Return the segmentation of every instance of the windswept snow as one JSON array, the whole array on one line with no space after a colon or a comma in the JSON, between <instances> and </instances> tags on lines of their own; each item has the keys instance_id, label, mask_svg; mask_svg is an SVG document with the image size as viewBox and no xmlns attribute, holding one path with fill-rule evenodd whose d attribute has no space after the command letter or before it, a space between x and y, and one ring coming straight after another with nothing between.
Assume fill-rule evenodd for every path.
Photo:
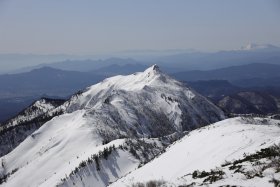
<instances>
[{"instance_id":1,"label":"windswept snow","mask_svg":"<svg viewBox=\"0 0 280 187\"><path fill-rule=\"evenodd\" d=\"M162 180L170 181L174 184L190 184L194 181L187 181L184 176L191 174L194 170L207 171L219 167L226 161L230 161L242 158L244 153L249 154L254 153L262 148L265 148L280 143L280 121L268 119L255 118L250 120L237 117L238 118L227 119L209 126L198 129L191 132L172 146L158 158L138 169L125 177L120 179L111 185L112 187L129 186L138 182L146 182L152 180ZM255 179L258 183L247 182L248 186L262 186L262 184L268 184L268 178L263 179ZM230 184L237 185L243 184L247 179L243 181L239 177L239 181L233 183L234 179L225 182L224 185ZM269 186L274 186L271 182Z\"/></svg>"},{"instance_id":2,"label":"windswept snow","mask_svg":"<svg viewBox=\"0 0 280 187\"><path fill-rule=\"evenodd\" d=\"M147 139L127 139L124 144L119 147L111 148L112 151L105 156L101 156L102 152L98 157L98 162L94 159L91 161L86 161L72 172L70 175L63 179L61 184L57 185L60 186L70 187L73 186L83 186L87 187L96 186L100 187L109 185L130 172L133 171L145 163L161 153L165 149L161 142L157 139ZM96 158L96 155L92 158ZM97 162L99 163L97 166Z\"/></svg>"}]
</instances>

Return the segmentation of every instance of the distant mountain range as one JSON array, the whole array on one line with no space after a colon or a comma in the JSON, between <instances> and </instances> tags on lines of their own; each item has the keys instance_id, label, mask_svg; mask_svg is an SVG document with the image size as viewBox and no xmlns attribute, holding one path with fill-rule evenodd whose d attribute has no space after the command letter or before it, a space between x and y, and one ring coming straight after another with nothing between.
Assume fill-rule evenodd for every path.
<instances>
[{"instance_id":1,"label":"distant mountain range","mask_svg":"<svg viewBox=\"0 0 280 187\"><path fill-rule=\"evenodd\" d=\"M173 76L179 80L186 81L211 80L227 80L236 85L246 87L256 87L275 86L279 87L280 76L279 71L280 73L280 65L272 64L253 63L255 64L250 64L238 66L233 66L219 69L204 71L194 70L196 71L189 71L174 73Z\"/></svg>"},{"instance_id":2,"label":"distant mountain range","mask_svg":"<svg viewBox=\"0 0 280 187\"><path fill-rule=\"evenodd\" d=\"M96 75L89 73L80 72L74 71L66 71L47 67L42 68L33 70L29 72L17 74L0 75L0 88L1 86L0 98L9 97L30 96L48 94L48 95L63 96L69 95L74 92L82 88L90 85L100 81L105 78L104 76Z\"/></svg>"},{"instance_id":3,"label":"distant mountain range","mask_svg":"<svg viewBox=\"0 0 280 187\"><path fill-rule=\"evenodd\" d=\"M280 64L280 48L276 46L270 45L265 45L249 44L249 45L238 50L222 51L211 53L200 52L184 53L160 57L156 60L161 63L157 63L164 66L172 64L172 67L179 67L186 70L208 70L228 67L231 66L236 66L254 63L261 63Z\"/></svg>"},{"instance_id":4,"label":"distant mountain range","mask_svg":"<svg viewBox=\"0 0 280 187\"><path fill-rule=\"evenodd\" d=\"M225 80L201 80L197 81L188 81L184 83L197 91L201 94L209 98L213 101L215 102L223 98L224 96L229 95L235 94L243 90L248 90L248 87L247 89L236 86L230 83L229 81Z\"/></svg>"},{"instance_id":5,"label":"distant mountain range","mask_svg":"<svg viewBox=\"0 0 280 187\"><path fill-rule=\"evenodd\" d=\"M58 69L73 71L82 71L84 72L96 70L102 68L115 64L121 65L122 66L128 64L140 64L147 67L153 64L159 64L165 72L172 73L188 70L207 70L223 68L231 66L236 66L254 63L261 63L280 64L280 48L270 44L263 45L253 44L248 44L248 45L237 50L222 51L216 52L200 52L193 50L169 50L165 52L155 52L148 50L137 53L137 51L130 53L130 52L122 54L116 53L110 56L117 56L112 58L108 57L99 58L96 56L91 56L57 55L29 55L7 54L0 54L0 62L3 67L11 66L14 69L9 72L16 73L27 72L33 69L36 69L47 66ZM29 67L24 67L18 64L28 64ZM15 69L18 65L19 69Z\"/></svg>"},{"instance_id":6,"label":"distant mountain range","mask_svg":"<svg viewBox=\"0 0 280 187\"><path fill-rule=\"evenodd\" d=\"M132 64L118 65L114 64L96 70L85 72L59 70L51 67L45 67L33 70L25 73L0 75L0 85L1 89L0 94L0 98L11 97L42 95L44 94L58 96L67 96L78 90L90 85L98 82L111 75L126 75L135 72L143 71L146 67L145 65L137 64ZM234 66L220 69L205 71L190 71L175 73L171 75L179 80L188 82L192 81L207 80L226 80L237 86L250 87L266 87L270 86L279 87L280 75L279 76L280 69L280 65L270 64L258 64L251 64L240 66Z\"/></svg>"},{"instance_id":7,"label":"distant mountain range","mask_svg":"<svg viewBox=\"0 0 280 187\"><path fill-rule=\"evenodd\" d=\"M34 69L38 69L44 67L48 67L69 71L74 71L87 72L96 70L113 65L118 65L123 66L127 64L137 64L141 63L133 59L127 58L107 58L109 59L101 60L94 60L90 59L82 60L68 60L51 63L45 63L34 66L31 66L24 68L19 69L16 73L19 72L24 72L29 71Z\"/></svg>"},{"instance_id":8,"label":"distant mountain range","mask_svg":"<svg viewBox=\"0 0 280 187\"><path fill-rule=\"evenodd\" d=\"M68 71L91 72L92 73L100 74L108 76L111 75L116 75L121 74L123 75L128 74L139 71L143 71L144 70L148 67L154 63L150 62L143 62L139 61L129 58L107 58L109 59L101 60L93 60L89 59L85 60L68 60L59 62L51 63L47 63L41 64L34 66L25 67L12 72L12 74L15 74L27 72L31 71L35 69L39 69L45 67L51 67L51 68L63 70ZM174 73L179 71L183 69L182 68L174 67L171 65L167 65L165 66L161 66L163 71L170 73Z\"/></svg>"},{"instance_id":9,"label":"distant mountain range","mask_svg":"<svg viewBox=\"0 0 280 187\"><path fill-rule=\"evenodd\" d=\"M27 71L31 71L30 70L35 68L39 64L49 63L54 62L63 61L67 59L70 59L77 60L82 58L74 55L69 55L57 54L51 55L31 54L0 54L0 62L1 66L0 73L9 73L13 72L17 73L22 72L21 69L27 69ZM32 68L24 68L28 66L29 67L34 67Z\"/></svg>"},{"instance_id":10,"label":"distant mountain range","mask_svg":"<svg viewBox=\"0 0 280 187\"><path fill-rule=\"evenodd\" d=\"M225 112L228 114L259 114L263 115L274 114L278 114L280 111L280 91L279 87L240 87L233 85L227 81L223 80L206 80L202 81L197 81L185 83L190 86L203 95L211 100Z\"/></svg>"},{"instance_id":11,"label":"distant mountain range","mask_svg":"<svg viewBox=\"0 0 280 187\"><path fill-rule=\"evenodd\" d=\"M272 94L270 93L254 91L242 91L235 94L231 94L226 96L217 102L217 105L221 108L227 113L238 114L265 114L263 115L272 114L278 114L280 111L280 97Z\"/></svg>"}]
</instances>

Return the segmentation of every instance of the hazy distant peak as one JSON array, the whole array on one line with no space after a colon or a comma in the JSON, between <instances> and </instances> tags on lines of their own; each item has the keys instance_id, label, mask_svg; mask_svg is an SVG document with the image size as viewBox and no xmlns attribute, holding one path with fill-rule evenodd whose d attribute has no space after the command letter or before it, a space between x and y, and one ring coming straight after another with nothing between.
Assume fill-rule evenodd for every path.
<instances>
[{"instance_id":1,"label":"hazy distant peak","mask_svg":"<svg viewBox=\"0 0 280 187\"><path fill-rule=\"evenodd\" d=\"M31 70L31 72L53 72L62 71L64 70L57 69L52 67L46 66L42 67L41 67Z\"/></svg>"},{"instance_id":2,"label":"hazy distant peak","mask_svg":"<svg viewBox=\"0 0 280 187\"><path fill-rule=\"evenodd\" d=\"M275 49L279 47L269 44L262 44L250 43L245 46L241 47L241 50L245 50L249 51L252 50L267 49Z\"/></svg>"}]
</instances>

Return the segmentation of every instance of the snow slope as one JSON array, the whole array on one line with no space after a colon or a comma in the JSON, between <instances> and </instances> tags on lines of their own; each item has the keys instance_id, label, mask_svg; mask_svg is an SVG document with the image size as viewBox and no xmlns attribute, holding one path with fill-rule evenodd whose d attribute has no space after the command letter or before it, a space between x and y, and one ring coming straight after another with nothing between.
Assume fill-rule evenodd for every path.
<instances>
[{"instance_id":1,"label":"snow slope","mask_svg":"<svg viewBox=\"0 0 280 187\"><path fill-rule=\"evenodd\" d=\"M118 146L124 143L123 138L158 137L175 133L179 133L215 122L224 118L223 112L209 101L181 83L162 73L157 66L152 66L144 72L126 76L118 76L107 79L100 83L92 86L85 91L75 95L68 101L62 105L46 113L54 113L62 110L62 114L51 119L33 133L11 152L0 159L0 178L8 178L1 186L54 186L61 184L61 180L68 176L82 162L88 159L91 155L96 154L103 149L112 145ZM112 178L96 184L101 186L112 180L125 175L137 166L140 162L131 159L131 163L127 166L123 165L124 155L117 159L119 169ZM118 154L131 155L127 153L118 152ZM96 177L96 181L101 178Z\"/></svg>"},{"instance_id":2,"label":"snow slope","mask_svg":"<svg viewBox=\"0 0 280 187\"><path fill-rule=\"evenodd\" d=\"M182 184L191 184L193 181L184 177L196 170L205 171L209 171L218 167L226 161L230 161L242 158L244 153L249 154L254 153L262 148L268 147L280 143L280 121L269 119L243 119L239 117L221 121L209 126L198 129L191 132L172 146L164 153L154 160L109 186L115 187L124 186L129 186L138 182L146 182L152 180L165 180L177 185ZM273 186L273 184L268 182L269 178L258 178L253 182L238 176L238 178L227 181L222 185L232 184L233 185L258 186L265 186L263 185Z\"/></svg>"},{"instance_id":3,"label":"snow slope","mask_svg":"<svg viewBox=\"0 0 280 187\"><path fill-rule=\"evenodd\" d=\"M99 137L94 135L90 130L90 125L85 122L83 118L84 111L78 111L70 114L66 114L55 118L46 124L30 136L19 146L9 154L2 158L3 167L1 169L8 173L17 168L18 168L18 171L12 175L4 186L54 186L59 183L61 179L65 177L65 175L70 173L81 161L87 159L92 154L97 153L105 147L114 144L117 146L123 142L123 140L116 140L108 144L103 146Z\"/></svg>"},{"instance_id":4,"label":"snow slope","mask_svg":"<svg viewBox=\"0 0 280 187\"><path fill-rule=\"evenodd\" d=\"M64 187L79 186L85 186L89 187L94 186L108 186L109 184L114 182L121 177L136 169L141 165L149 161L164 151L164 147L161 142L157 139L147 139L131 139L125 140L125 143L119 147L114 148L111 153L108 153L106 157L99 153L98 160L98 166L95 159L92 159L92 162L88 160L81 164L68 176L62 180L62 181L58 186ZM134 152L130 150L136 150Z\"/></svg>"},{"instance_id":5,"label":"snow slope","mask_svg":"<svg viewBox=\"0 0 280 187\"><path fill-rule=\"evenodd\" d=\"M95 164L89 166L84 170L80 171L75 177L72 177L65 182L61 184L58 185L62 187L79 186L90 187L95 186L99 187L106 186L110 183L115 181L120 177L124 176L128 173L138 168L140 162L131 155L128 151L118 150L111 155L110 155L109 159L100 161L101 167L101 171L97 171L96 166Z\"/></svg>"}]
</instances>

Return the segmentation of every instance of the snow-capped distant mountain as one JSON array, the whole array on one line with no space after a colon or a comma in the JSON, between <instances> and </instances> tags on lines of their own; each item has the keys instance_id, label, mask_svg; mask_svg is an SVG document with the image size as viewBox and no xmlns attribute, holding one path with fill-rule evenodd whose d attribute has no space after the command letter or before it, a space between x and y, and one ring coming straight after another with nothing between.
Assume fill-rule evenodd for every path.
<instances>
[{"instance_id":1,"label":"snow-capped distant mountain","mask_svg":"<svg viewBox=\"0 0 280 187\"><path fill-rule=\"evenodd\" d=\"M274 145L279 145L280 141L280 133L279 120L256 118L242 118L238 117L221 121L209 126L198 129L191 132L166 150L166 152L141 168L137 169L109 186L115 187L124 186L131 186L140 182L144 184L149 181L161 181L167 184L167 186L217 186L230 186L265 187L274 186L272 179L280 179L279 166L280 154L279 156L280 147L273 148Z\"/></svg>"},{"instance_id":2,"label":"snow-capped distant mountain","mask_svg":"<svg viewBox=\"0 0 280 187\"><path fill-rule=\"evenodd\" d=\"M223 112L208 100L183 84L173 79L160 71L158 66L154 65L143 72L125 76L115 76L90 87L76 95L62 105L45 114L60 112L58 115L47 122L25 140L11 152L1 158L0 177L3 186L55 186L59 184L63 185L71 177L83 168L87 167L88 176L100 186L105 186L138 167L140 163L145 163L161 152L164 147L185 131L190 130L221 120L225 118ZM125 143L124 138L141 138L143 143ZM107 159L109 153L115 155L114 159L109 162L102 160ZM99 163L98 159L102 165L98 172L97 165L91 166L94 162ZM134 152L139 152L141 148L142 156L136 157ZM129 162L123 166L126 157L129 157ZM149 138L151 137L155 138L152 142ZM96 168L97 170L90 170Z\"/></svg>"},{"instance_id":3,"label":"snow-capped distant mountain","mask_svg":"<svg viewBox=\"0 0 280 187\"><path fill-rule=\"evenodd\" d=\"M241 50L245 50L249 51L252 50L250 51L256 50L271 49L269 50L274 49L279 49L278 47L270 44L260 44L250 43L245 46L241 47Z\"/></svg>"}]
</instances>

